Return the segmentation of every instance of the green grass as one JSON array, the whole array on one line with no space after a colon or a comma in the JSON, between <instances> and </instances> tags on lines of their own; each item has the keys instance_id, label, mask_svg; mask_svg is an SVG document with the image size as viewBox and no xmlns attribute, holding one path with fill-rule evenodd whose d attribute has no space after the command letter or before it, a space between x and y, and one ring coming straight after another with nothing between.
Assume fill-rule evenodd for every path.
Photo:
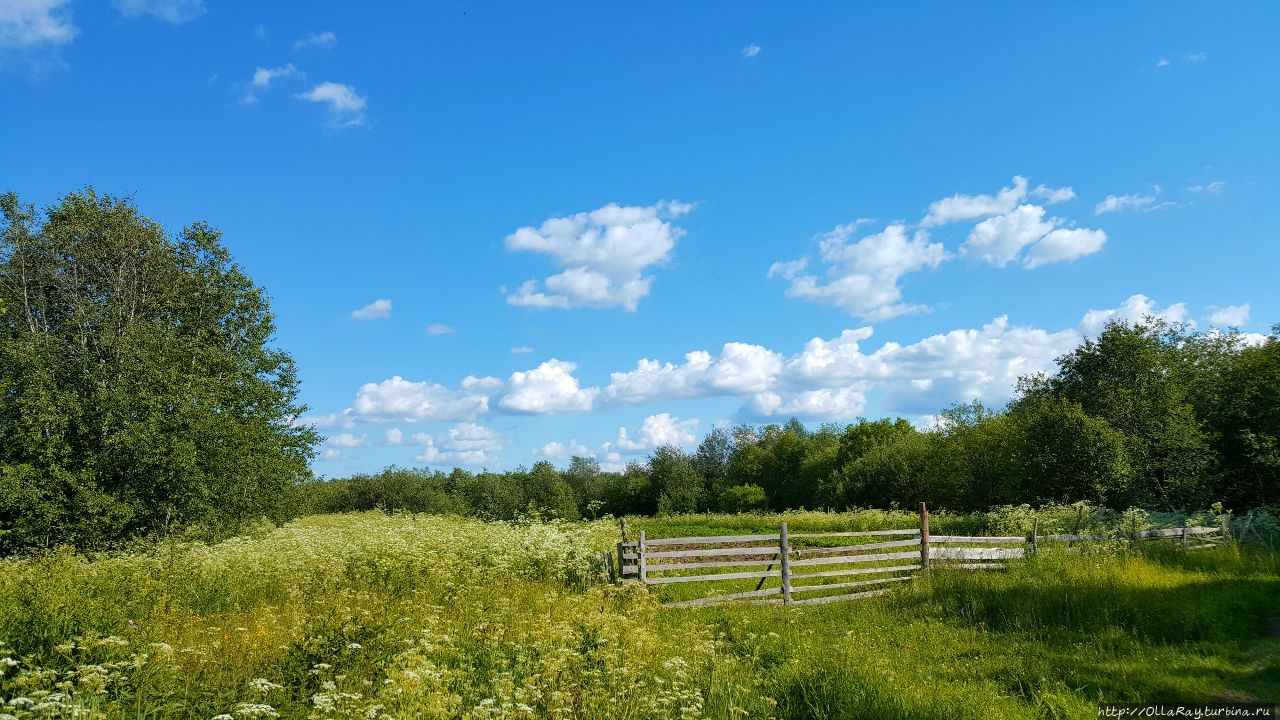
<instances>
[{"instance_id":1,"label":"green grass","mask_svg":"<svg viewBox=\"0 0 1280 720\"><path fill-rule=\"evenodd\" d=\"M936 571L878 598L812 607L739 606L678 610L659 607L666 592L602 585L594 572L595 553L616 541L616 522L518 525L449 518L368 514L306 518L276 530L211 546L165 546L146 553L89 559L69 553L0 563L0 655L0 689L0 716L126 718L290 717L503 718L1093 718L1098 701L1280 700L1280 560L1268 549L1184 551L1154 542L1133 553L1116 544L1099 553L1045 552L1002 573ZM630 519L631 526L658 536L775 531L778 515ZM793 532L913 526L897 515L870 511L856 514L788 513ZM1017 512L991 516L935 516L935 532L990 532Z\"/></svg>"}]
</instances>

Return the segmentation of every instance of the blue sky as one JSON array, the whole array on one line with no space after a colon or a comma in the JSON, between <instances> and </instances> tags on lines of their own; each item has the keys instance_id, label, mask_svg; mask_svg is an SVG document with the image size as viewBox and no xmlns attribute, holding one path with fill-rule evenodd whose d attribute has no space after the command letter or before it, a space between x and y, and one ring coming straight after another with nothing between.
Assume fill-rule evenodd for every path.
<instances>
[{"instance_id":1,"label":"blue sky","mask_svg":"<svg viewBox=\"0 0 1280 720\"><path fill-rule=\"evenodd\" d=\"M505 468L580 452L614 468L666 442L689 446L718 423L848 420L896 413L919 423L956 400L1007 401L1015 377L1042 369L1109 318L1149 314L1260 333L1279 320L1280 6L1273 3L956 4L750 3L336 5L143 0L106 3L0 0L0 186L42 206L83 185L127 195L171 230L208 219L250 274L272 294L281 345L297 358L311 421L329 437L314 470L332 476L397 464Z\"/></svg>"}]
</instances>

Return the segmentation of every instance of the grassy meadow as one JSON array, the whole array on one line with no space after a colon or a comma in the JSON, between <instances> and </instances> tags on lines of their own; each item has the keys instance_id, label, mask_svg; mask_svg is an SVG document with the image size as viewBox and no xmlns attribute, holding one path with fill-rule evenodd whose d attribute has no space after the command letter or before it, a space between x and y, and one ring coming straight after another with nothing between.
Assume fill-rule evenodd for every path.
<instances>
[{"instance_id":1,"label":"grassy meadow","mask_svg":"<svg viewBox=\"0 0 1280 720\"><path fill-rule=\"evenodd\" d=\"M604 583L597 556L617 542L617 521L500 523L449 517L371 512L310 517L212 545L170 543L125 554L89 558L69 552L0 563L0 719L14 718L610 718L1093 718L1097 701L1280 700L1280 556L1264 544L1188 552L1156 541L1132 550L1119 541L1086 553L1044 551L1002 573L938 571L877 598L812 607L743 606L664 610L665 592ZM780 516L762 514L631 518L631 526L654 537L776 530ZM914 527L913 512L865 511L857 513L786 513L793 532ZM1032 515L1023 508L933 518L934 533L1016 533ZM1091 513L1081 518L1066 508L1040 516L1042 533L1125 524L1177 526L1183 518Z\"/></svg>"}]
</instances>

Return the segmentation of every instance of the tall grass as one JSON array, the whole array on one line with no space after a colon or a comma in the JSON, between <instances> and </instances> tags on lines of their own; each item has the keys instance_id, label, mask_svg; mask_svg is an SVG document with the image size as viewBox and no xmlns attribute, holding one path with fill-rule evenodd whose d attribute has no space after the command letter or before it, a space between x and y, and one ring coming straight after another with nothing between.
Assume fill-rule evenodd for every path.
<instances>
[{"instance_id":1,"label":"tall grass","mask_svg":"<svg viewBox=\"0 0 1280 720\"><path fill-rule=\"evenodd\" d=\"M595 554L616 542L617 523L491 523L457 518L363 514L311 518L214 545L167 545L128 555L88 558L67 552L0 566L0 718L455 718L1003 718L1092 717L1097 699L1143 701L1280 698L1280 640L1268 636L1280 611L1280 564L1269 550L1222 549L1192 553L1156 546L1134 553L1117 544L1107 553L1043 553L1002 573L934 572L877 599L813 607L725 607L691 611L665 609L643 588L607 586L598 572ZM694 517L637 521L667 535L777 528L778 516ZM892 527L913 514L789 513L787 520L799 530ZM938 517L943 532L991 528L989 517Z\"/></svg>"}]
</instances>

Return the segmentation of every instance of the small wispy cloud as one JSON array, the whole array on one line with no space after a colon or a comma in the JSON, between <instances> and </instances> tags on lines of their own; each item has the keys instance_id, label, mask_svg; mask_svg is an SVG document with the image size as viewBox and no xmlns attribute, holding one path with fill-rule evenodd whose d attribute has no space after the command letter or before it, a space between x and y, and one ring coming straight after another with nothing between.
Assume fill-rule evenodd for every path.
<instances>
[{"instance_id":1,"label":"small wispy cloud","mask_svg":"<svg viewBox=\"0 0 1280 720\"><path fill-rule=\"evenodd\" d=\"M364 125L366 121L364 112L366 105L366 99L358 94L353 86L331 82L324 82L314 86L311 90L294 96L299 99L328 105L332 125L336 127L347 127Z\"/></svg>"},{"instance_id":2,"label":"small wispy cloud","mask_svg":"<svg viewBox=\"0 0 1280 720\"><path fill-rule=\"evenodd\" d=\"M1140 194L1136 193L1119 195L1109 195L1094 206L1094 215L1123 211L1137 211L1148 212L1177 206L1171 201L1157 202L1158 196L1162 193L1161 185L1154 185L1152 194Z\"/></svg>"},{"instance_id":3,"label":"small wispy cloud","mask_svg":"<svg viewBox=\"0 0 1280 720\"><path fill-rule=\"evenodd\" d=\"M268 88L274 80L281 78L296 77L300 77L304 75L293 64L289 63L284 66L273 68L264 68L260 67L256 68L251 81L252 86L263 88Z\"/></svg>"},{"instance_id":4,"label":"small wispy cloud","mask_svg":"<svg viewBox=\"0 0 1280 720\"><path fill-rule=\"evenodd\" d=\"M1208 56L1206 52L1201 52L1187 55L1185 59L1189 62L1202 62L1206 61Z\"/></svg>"},{"instance_id":5,"label":"small wispy cloud","mask_svg":"<svg viewBox=\"0 0 1280 720\"><path fill-rule=\"evenodd\" d=\"M294 42L294 47L295 51L311 47L326 49L332 48L336 43L337 39L335 34L331 31L324 31L319 33L311 32L306 36Z\"/></svg>"},{"instance_id":6,"label":"small wispy cloud","mask_svg":"<svg viewBox=\"0 0 1280 720\"><path fill-rule=\"evenodd\" d=\"M134 18L148 15L173 24L182 24L202 16L206 11L203 0L114 0L113 5L125 18Z\"/></svg>"},{"instance_id":7,"label":"small wispy cloud","mask_svg":"<svg viewBox=\"0 0 1280 720\"><path fill-rule=\"evenodd\" d=\"M24 2L0 2L0 48L12 48L22 50L30 50L43 47L56 47L71 42L79 31L72 21L70 11L64 8L67 0L28 0Z\"/></svg>"},{"instance_id":8,"label":"small wispy cloud","mask_svg":"<svg viewBox=\"0 0 1280 720\"><path fill-rule=\"evenodd\" d=\"M269 68L257 67L250 81L250 89L241 97L240 104L245 105L255 105L258 101L257 92L267 90L276 80L292 78L299 79L305 78L305 74L296 68L292 63L276 68Z\"/></svg>"},{"instance_id":9,"label":"small wispy cloud","mask_svg":"<svg viewBox=\"0 0 1280 720\"><path fill-rule=\"evenodd\" d=\"M519 355L520 354L529 354L535 351L532 347L524 346L518 346L511 348L511 353Z\"/></svg>"},{"instance_id":10,"label":"small wispy cloud","mask_svg":"<svg viewBox=\"0 0 1280 720\"><path fill-rule=\"evenodd\" d=\"M378 299L373 302L351 313L352 318L358 320L385 319L390 317L392 310L392 301L389 299Z\"/></svg>"},{"instance_id":11,"label":"small wispy cloud","mask_svg":"<svg viewBox=\"0 0 1280 720\"><path fill-rule=\"evenodd\" d=\"M434 323L428 325L426 328L426 332L430 335L440 335L451 334L457 331L454 328L446 324Z\"/></svg>"},{"instance_id":12,"label":"small wispy cloud","mask_svg":"<svg viewBox=\"0 0 1280 720\"><path fill-rule=\"evenodd\" d=\"M1098 215L1125 210L1139 210L1148 208L1155 203L1155 195L1126 194L1124 195L1109 195L1095 206L1093 214Z\"/></svg>"},{"instance_id":13,"label":"small wispy cloud","mask_svg":"<svg viewBox=\"0 0 1280 720\"><path fill-rule=\"evenodd\" d=\"M1162 57L1155 63L1155 67L1160 68L1166 67L1170 65L1170 61L1166 58Z\"/></svg>"},{"instance_id":14,"label":"small wispy cloud","mask_svg":"<svg viewBox=\"0 0 1280 720\"><path fill-rule=\"evenodd\" d=\"M1226 184L1224 181L1215 181L1204 185L1193 185L1186 188L1189 192L1197 193L1220 194L1224 191Z\"/></svg>"},{"instance_id":15,"label":"small wispy cloud","mask_svg":"<svg viewBox=\"0 0 1280 720\"><path fill-rule=\"evenodd\" d=\"M753 43L743 48L741 52L744 59L748 58L752 58L760 54L762 48L758 45Z\"/></svg>"}]
</instances>

